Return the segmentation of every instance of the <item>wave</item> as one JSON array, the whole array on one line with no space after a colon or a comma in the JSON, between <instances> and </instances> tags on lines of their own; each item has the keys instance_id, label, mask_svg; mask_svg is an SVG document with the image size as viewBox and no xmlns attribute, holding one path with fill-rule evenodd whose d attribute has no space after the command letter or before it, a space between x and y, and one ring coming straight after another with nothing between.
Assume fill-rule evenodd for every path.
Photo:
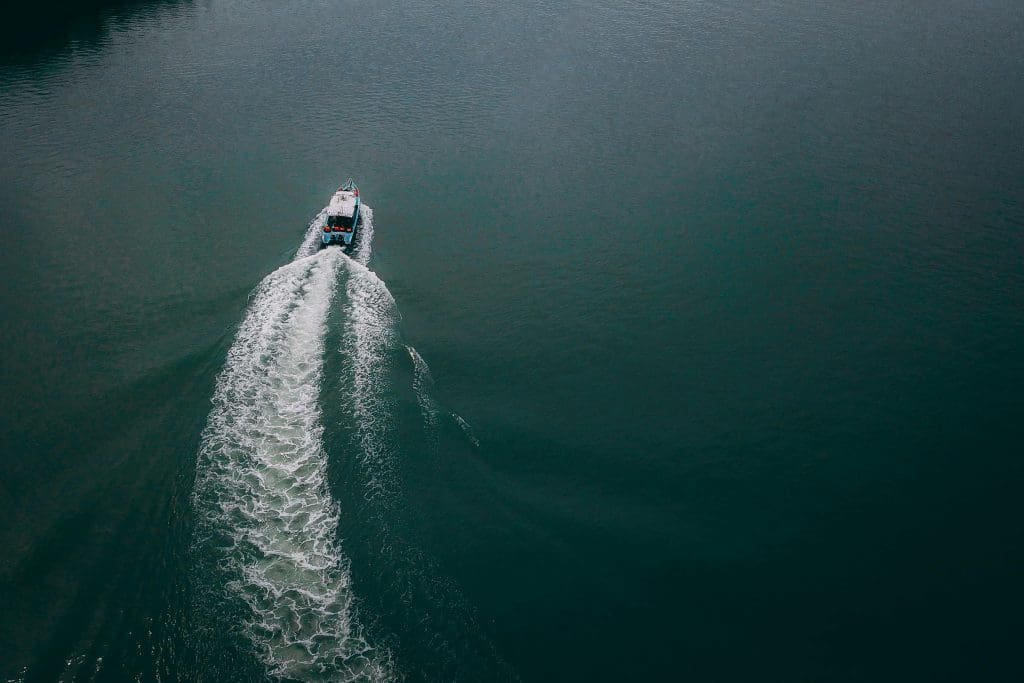
<instances>
[{"instance_id":1,"label":"wave","mask_svg":"<svg viewBox=\"0 0 1024 683\"><path fill-rule=\"evenodd\" d=\"M406 346L406 350L413 364L413 387L421 413L428 446L432 451L436 451L438 447L438 407L431 393L434 381L428 365L415 348L411 346Z\"/></svg>"},{"instance_id":2,"label":"wave","mask_svg":"<svg viewBox=\"0 0 1024 683\"><path fill-rule=\"evenodd\" d=\"M294 259L297 260L301 258L317 254L320 250L320 237L322 228L326 220L327 210L326 205L308 224L306 232L300 245L295 254Z\"/></svg>"},{"instance_id":3,"label":"wave","mask_svg":"<svg viewBox=\"0 0 1024 683\"><path fill-rule=\"evenodd\" d=\"M393 498L395 491L393 467L395 447L392 431L392 419L387 378L389 353L397 343L396 325L400 318L395 300L385 284L367 265L371 256L373 232L373 210L366 210L358 239L350 258L343 262L347 275L340 352L346 356L347 376L343 380L341 401L347 405L345 412L354 418L355 450L358 454L366 489L365 498Z\"/></svg>"},{"instance_id":4,"label":"wave","mask_svg":"<svg viewBox=\"0 0 1024 683\"><path fill-rule=\"evenodd\" d=\"M348 261L349 276L347 286L348 307L342 349L349 357L351 368L351 385L350 390L351 412L355 419L356 437L367 486L367 497L389 495L393 490L392 476L393 448L391 430L391 414L387 389L387 358L397 339L393 326L397 318L397 310L389 290L377 276L356 261Z\"/></svg>"},{"instance_id":5,"label":"wave","mask_svg":"<svg viewBox=\"0 0 1024 683\"><path fill-rule=\"evenodd\" d=\"M201 443L194 500L197 517L197 547L215 557L215 565L229 601L244 606L240 628L271 675L296 680L381 681L393 678L390 653L369 643L356 619L349 567L336 538L340 511L328 492L319 399L328 315L342 264L362 267L359 260L369 258L372 219L352 260L336 248L316 252L320 218L314 218L294 261L267 276L254 293L215 389L213 405Z\"/></svg>"},{"instance_id":6,"label":"wave","mask_svg":"<svg viewBox=\"0 0 1024 683\"><path fill-rule=\"evenodd\" d=\"M200 650L205 635L234 634L237 644L204 657L207 676L244 680L261 677L254 665L273 678L304 681L384 681L402 677L391 651L413 656L425 678L515 679L476 623L475 613L454 585L444 580L434 561L406 539L397 469L399 452L391 378L396 354L405 349L414 363L413 384L433 453L437 453L440 416L451 417L475 446L480 446L467 422L455 413L441 409L432 395L433 382L428 365L413 347L400 344L398 307L386 285L370 268L374 214L364 205L363 224L350 257L338 249L317 250L324 212L313 218L293 262L268 275L255 291L216 385L212 409L201 441L193 503L196 514L195 540ZM348 435L351 441L339 442L338 461L355 467L344 483L345 523L358 531L345 543L352 556L360 558L361 608L374 619L360 623L349 564L338 538L342 512L327 487L328 461L321 390L330 394L329 413L341 421L327 436ZM340 334L338 383L323 383L328 323L337 316ZM331 309L336 296L343 299L334 314ZM339 281L344 281L344 296L337 295Z\"/></svg>"},{"instance_id":7,"label":"wave","mask_svg":"<svg viewBox=\"0 0 1024 683\"><path fill-rule=\"evenodd\" d=\"M413 388L423 416L429 457L438 456L440 416L451 416L475 446L479 445L468 424L456 414L442 409L432 395L433 381L428 364L412 346L403 344L397 328L402 316L386 284L366 266L370 255L359 248L345 265L348 275L341 339L337 413L349 440L339 447L357 468L348 484L362 495L350 502L355 523L362 528L351 539L360 549L369 608L383 621L378 639L391 643L415 680L516 680L516 675L492 645L476 618L476 612L456 584L446 579L438 563L409 536L410 525L397 470L402 464L401 425L396 421L402 389L393 385L401 352L407 352L413 363Z\"/></svg>"},{"instance_id":8,"label":"wave","mask_svg":"<svg viewBox=\"0 0 1024 683\"><path fill-rule=\"evenodd\" d=\"M433 395L434 380L428 364L414 347L406 345L406 350L413 364L413 386L420 409L429 446L436 451L438 444L439 415L442 411L455 422L461 430L466 439L475 447L479 448L481 444L470 424L460 415L453 411L443 411L438 404Z\"/></svg>"}]
</instances>

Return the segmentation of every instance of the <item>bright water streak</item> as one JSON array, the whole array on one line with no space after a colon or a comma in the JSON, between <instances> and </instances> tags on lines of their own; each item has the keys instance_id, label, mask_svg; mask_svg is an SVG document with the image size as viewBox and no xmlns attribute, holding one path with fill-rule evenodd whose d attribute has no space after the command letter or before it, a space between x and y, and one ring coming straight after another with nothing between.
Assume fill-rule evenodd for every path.
<instances>
[{"instance_id":1,"label":"bright water streak","mask_svg":"<svg viewBox=\"0 0 1024 683\"><path fill-rule=\"evenodd\" d=\"M319 395L327 320L340 265L352 262L336 248L315 252L319 217L314 219L295 261L269 275L256 291L218 381L200 452L195 499L199 520L198 544L217 554L228 598L246 605L248 618L240 626L271 674L298 680L384 680L390 677L389 656L369 646L355 620L350 575L336 538L340 511L327 490ZM364 232L360 255L368 253L372 229Z\"/></svg>"},{"instance_id":2,"label":"bright water streak","mask_svg":"<svg viewBox=\"0 0 1024 683\"><path fill-rule=\"evenodd\" d=\"M371 256L374 229L372 209L364 204L361 208L360 226L351 257L341 262L348 272L345 291L343 334L341 352L346 355L351 374L343 383L342 401L346 402L346 410L354 417L356 446L367 487L366 497L388 499L395 495L392 467L394 448L392 437L392 416L387 396L387 354L397 341L395 325L400 317L395 300L383 281L367 267Z\"/></svg>"},{"instance_id":3,"label":"bright water streak","mask_svg":"<svg viewBox=\"0 0 1024 683\"><path fill-rule=\"evenodd\" d=\"M432 393L434 381L428 364L414 347L406 345L406 350L413 364L413 386L420 409L429 446L436 451L438 444L439 413L440 409ZM460 415L453 411L445 411L448 415L462 431L466 439L475 447L480 448L480 443L469 423Z\"/></svg>"},{"instance_id":4,"label":"bright water streak","mask_svg":"<svg viewBox=\"0 0 1024 683\"><path fill-rule=\"evenodd\" d=\"M433 381L428 364L412 346L402 346L397 324L402 316L387 285L368 266L373 230L372 213L367 212L359 243L350 258L341 262L348 271L340 352L345 358L339 398L343 414L352 415L352 450L358 460L367 504L362 511L374 519L378 556L372 571L389 592L402 596L403 655L419 646L429 650L430 669L420 670L418 680L517 680L514 671L505 663L484 634L458 588L444 578L433 559L396 532L391 521L403 498L394 464L400 452L395 419L394 391L389 382L396 351L406 350L414 364L413 387L423 414L425 435L431 456L436 456L439 442L439 405L432 395ZM451 417L475 446L480 446L467 422L456 414L446 411L442 414Z\"/></svg>"},{"instance_id":5,"label":"bright water streak","mask_svg":"<svg viewBox=\"0 0 1024 683\"><path fill-rule=\"evenodd\" d=\"M435 402L431 394L431 390L433 386L433 378L428 365L416 349L407 345L406 349L413 364L413 386L421 412L428 445L432 452L436 452L438 445L438 436L437 432L438 420L438 410Z\"/></svg>"},{"instance_id":6,"label":"bright water streak","mask_svg":"<svg viewBox=\"0 0 1024 683\"><path fill-rule=\"evenodd\" d=\"M398 340L394 328L399 315L394 299L383 281L365 266L369 254L361 251L370 242L364 233L362 245L355 252L354 259L346 262L349 272L346 289L348 309L341 352L348 354L352 370L349 391L352 413L355 419L357 445L367 485L367 498L391 497L395 494L392 467L394 449L392 431L392 413L387 391L387 356Z\"/></svg>"}]
</instances>

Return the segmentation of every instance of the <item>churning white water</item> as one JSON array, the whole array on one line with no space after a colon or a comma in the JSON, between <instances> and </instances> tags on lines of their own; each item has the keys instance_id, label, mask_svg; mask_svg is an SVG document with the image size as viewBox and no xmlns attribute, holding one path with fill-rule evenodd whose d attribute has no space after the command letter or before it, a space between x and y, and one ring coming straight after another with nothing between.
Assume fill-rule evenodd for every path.
<instances>
[{"instance_id":1,"label":"churning white water","mask_svg":"<svg viewBox=\"0 0 1024 683\"><path fill-rule=\"evenodd\" d=\"M340 395L334 397L353 418L354 451L363 475L366 496L386 508L397 493L394 477L394 429L387 374L392 351L401 348L396 328L400 313L385 283L368 268L373 238L372 210L364 206L361 228L350 256L335 248L318 250L324 211L312 220L294 261L270 274L256 289L217 382L212 409L201 442L194 502L198 517L196 547L215 563L213 596L241 620L227 625L243 634L270 675L292 680L385 681L397 676L389 651L372 645L359 625L347 561L337 538L340 510L328 491L320 400L328 319L340 279L346 284L339 307L345 370ZM433 382L428 365L411 345L405 347L414 365L414 385L430 441L436 448L439 408L431 394ZM477 444L469 425L455 413L443 411Z\"/></svg>"},{"instance_id":2,"label":"churning white water","mask_svg":"<svg viewBox=\"0 0 1024 683\"><path fill-rule=\"evenodd\" d=\"M202 438L194 500L198 516L197 544L207 552L215 552L227 599L244 604L247 617L240 627L271 675L299 680L376 681L392 678L390 656L369 644L356 621L349 569L336 537L340 511L328 492L319 400L328 314L343 263L366 270L336 248L316 252L320 216L312 222L295 261L267 276L255 292L216 386L211 413ZM354 258L368 257L373 221L368 220Z\"/></svg>"}]
</instances>

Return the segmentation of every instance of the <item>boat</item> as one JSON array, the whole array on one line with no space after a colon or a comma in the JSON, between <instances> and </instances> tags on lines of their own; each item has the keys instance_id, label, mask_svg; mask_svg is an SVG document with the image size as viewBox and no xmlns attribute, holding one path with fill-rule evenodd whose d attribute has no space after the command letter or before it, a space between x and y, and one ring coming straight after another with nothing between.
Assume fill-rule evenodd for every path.
<instances>
[{"instance_id":1,"label":"boat","mask_svg":"<svg viewBox=\"0 0 1024 683\"><path fill-rule=\"evenodd\" d=\"M360 203L359 190L354 181L350 179L335 192L331 199L327 209L325 223L323 227L321 248L333 245L340 245L346 252L351 251L360 223Z\"/></svg>"}]
</instances>

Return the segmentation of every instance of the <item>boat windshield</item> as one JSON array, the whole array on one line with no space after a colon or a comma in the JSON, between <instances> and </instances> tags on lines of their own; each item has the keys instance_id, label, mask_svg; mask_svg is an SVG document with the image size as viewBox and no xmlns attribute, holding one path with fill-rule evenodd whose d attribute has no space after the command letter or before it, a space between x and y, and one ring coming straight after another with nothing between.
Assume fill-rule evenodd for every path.
<instances>
[{"instance_id":1,"label":"boat windshield","mask_svg":"<svg viewBox=\"0 0 1024 683\"><path fill-rule=\"evenodd\" d=\"M327 222L328 226L333 227L352 227L352 217L338 216L329 216Z\"/></svg>"}]
</instances>

